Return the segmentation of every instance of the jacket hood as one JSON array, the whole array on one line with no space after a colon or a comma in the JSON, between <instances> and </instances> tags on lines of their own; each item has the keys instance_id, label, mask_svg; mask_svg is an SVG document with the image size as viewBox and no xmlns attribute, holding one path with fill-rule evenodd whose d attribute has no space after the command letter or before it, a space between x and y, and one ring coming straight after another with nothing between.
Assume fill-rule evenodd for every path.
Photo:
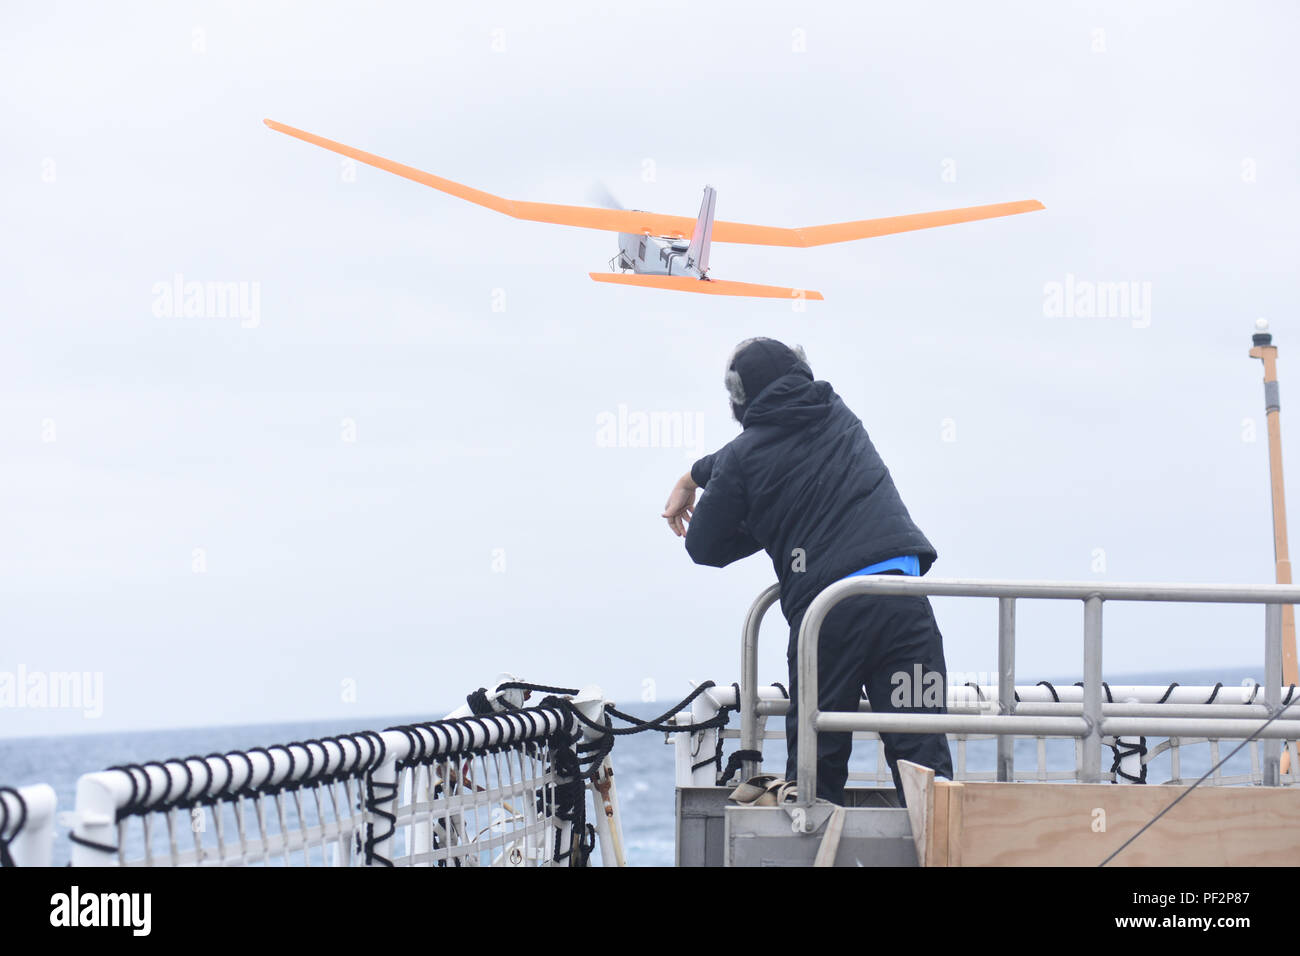
<instances>
[{"instance_id":1,"label":"jacket hood","mask_svg":"<svg viewBox=\"0 0 1300 956\"><path fill-rule=\"evenodd\" d=\"M764 337L756 337L740 342L729 359L724 380L729 394L733 416L737 422L743 423L745 414L755 398L780 377L799 368L811 372L801 345L791 348L776 340Z\"/></svg>"},{"instance_id":2,"label":"jacket hood","mask_svg":"<svg viewBox=\"0 0 1300 956\"><path fill-rule=\"evenodd\" d=\"M835 396L829 382L814 380L807 366L795 368L774 380L747 405L742 422L743 429L758 425L768 425L791 429L806 427L821 421L829 414Z\"/></svg>"}]
</instances>

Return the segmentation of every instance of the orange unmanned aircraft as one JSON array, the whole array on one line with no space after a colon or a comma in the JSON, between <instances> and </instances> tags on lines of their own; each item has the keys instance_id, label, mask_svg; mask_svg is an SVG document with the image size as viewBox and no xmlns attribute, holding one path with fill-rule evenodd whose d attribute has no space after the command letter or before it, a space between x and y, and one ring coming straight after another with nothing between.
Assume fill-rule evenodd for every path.
<instances>
[{"instance_id":1,"label":"orange unmanned aircraft","mask_svg":"<svg viewBox=\"0 0 1300 956\"><path fill-rule=\"evenodd\" d=\"M817 291L713 279L708 275L710 246L713 241L772 246L809 247L1011 215L1043 209L1041 202L1030 200L798 228L774 227L713 220L717 191L707 185L697 219L632 210L562 205L505 199L268 119L264 121L269 128L518 219L619 232L619 251L609 265L618 272L588 273L596 281L709 294L758 297L824 299Z\"/></svg>"}]
</instances>

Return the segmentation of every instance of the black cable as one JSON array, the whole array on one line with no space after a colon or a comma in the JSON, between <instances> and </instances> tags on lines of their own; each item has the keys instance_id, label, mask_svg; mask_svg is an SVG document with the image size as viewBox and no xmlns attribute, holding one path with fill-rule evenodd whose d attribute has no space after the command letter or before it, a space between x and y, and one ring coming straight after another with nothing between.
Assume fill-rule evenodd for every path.
<instances>
[{"instance_id":1,"label":"black cable","mask_svg":"<svg viewBox=\"0 0 1300 956\"><path fill-rule=\"evenodd\" d=\"M394 867L394 862L376 851L374 846L381 841L386 840L394 835L397 816L389 810L380 806L396 799L398 786L397 782L375 781L372 774L367 774L365 779L366 793L365 808L389 825L385 831L376 835L374 822L367 823L365 840L363 848L367 865L379 864L388 867Z\"/></svg>"},{"instance_id":2,"label":"black cable","mask_svg":"<svg viewBox=\"0 0 1300 956\"><path fill-rule=\"evenodd\" d=\"M528 683L529 682L512 681L514 682L505 682L497 685L497 690L512 689L517 689L555 695L575 696L581 691L578 689L558 687Z\"/></svg>"},{"instance_id":3,"label":"black cable","mask_svg":"<svg viewBox=\"0 0 1300 956\"><path fill-rule=\"evenodd\" d=\"M1141 763L1140 775L1135 776L1125 771L1122 767L1123 758L1133 756L1145 757L1148 752L1145 736L1140 736L1136 747L1128 746L1124 750L1120 750L1121 738L1116 737L1114 744L1109 745L1114 753L1114 758L1110 771L1119 777L1135 784L1143 784L1147 782L1148 767L1145 761Z\"/></svg>"},{"instance_id":4,"label":"black cable","mask_svg":"<svg viewBox=\"0 0 1300 956\"><path fill-rule=\"evenodd\" d=\"M725 766L720 772L720 780L724 782L732 779L733 775L740 770L741 764L745 761L762 762L762 750L752 750L738 749L731 754ZM696 769L713 761L707 760L691 769Z\"/></svg>"},{"instance_id":5,"label":"black cable","mask_svg":"<svg viewBox=\"0 0 1300 956\"><path fill-rule=\"evenodd\" d=\"M70 832L68 835L69 840L73 843L116 855L119 851L119 847L99 843L80 837L74 832Z\"/></svg>"},{"instance_id":6,"label":"black cable","mask_svg":"<svg viewBox=\"0 0 1300 956\"><path fill-rule=\"evenodd\" d=\"M716 686L713 681L705 681L673 707L656 717L648 720L643 720L622 712L612 705L606 705L607 712L633 725L634 728L616 730L613 732L620 735L640 732L644 730L654 730L662 732L680 732L687 729L703 729L714 725L707 721L697 725L689 725L685 727L676 725L665 725L663 722L683 710L704 692Z\"/></svg>"}]
</instances>

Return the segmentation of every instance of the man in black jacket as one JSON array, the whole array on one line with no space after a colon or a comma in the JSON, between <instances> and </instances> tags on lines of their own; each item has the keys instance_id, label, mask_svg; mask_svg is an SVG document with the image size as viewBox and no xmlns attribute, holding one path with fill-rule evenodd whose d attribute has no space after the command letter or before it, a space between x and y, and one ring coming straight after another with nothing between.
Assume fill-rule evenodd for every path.
<instances>
[{"instance_id":1,"label":"man in black jacket","mask_svg":"<svg viewBox=\"0 0 1300 956\"><path fill-rule=\"evenodd\" d=\"M771 557L780 585L781 605L790 627L788 651L791 706L786 723L788 780L796 777L797 711L797 639L804 612L820 590L849 575L872 573L925 574L938 554L913 522L863 425L825 381L815 381L804 354L769 338L753 338L739 344L728 363L725 382L741 434L717 452L700 459L673 489L663 515L697 564L722 567L762 549ZM838 603L822 623L819 647L819 708L823 711L856 711L864 686L874 712L945 712L947 677L940 632L927 597L858 595ZM908 759L951 779L951 756L944 734L884 734L885 753L901 800L897 760ZM850 733L818 734L818 796L841 804L853 739ZM696 489L705 489L696 507Z\"/></svg>"}]
</instances>

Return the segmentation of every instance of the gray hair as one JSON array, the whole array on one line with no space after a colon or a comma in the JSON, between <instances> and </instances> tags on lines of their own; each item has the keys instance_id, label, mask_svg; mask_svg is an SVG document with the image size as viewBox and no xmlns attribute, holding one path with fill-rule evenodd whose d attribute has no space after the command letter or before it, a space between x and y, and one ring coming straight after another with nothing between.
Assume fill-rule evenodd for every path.
<instances>
[{"instance_id":1,"label":"gray hair","mask_svg":"<svg viewBox=\"0 0 1300 956\"><path fill-rule=\"evenodd\" d=\"M749 338L739 343L733 350L727 361L724 377L724 383L733 406L744 406L748 400L740 375L733 367L737 354L749 345L766 337L758 336ZM803 346L795 344L791 349L799 360L807 365L807 358Z\"/></svg>"}]
</instances>

